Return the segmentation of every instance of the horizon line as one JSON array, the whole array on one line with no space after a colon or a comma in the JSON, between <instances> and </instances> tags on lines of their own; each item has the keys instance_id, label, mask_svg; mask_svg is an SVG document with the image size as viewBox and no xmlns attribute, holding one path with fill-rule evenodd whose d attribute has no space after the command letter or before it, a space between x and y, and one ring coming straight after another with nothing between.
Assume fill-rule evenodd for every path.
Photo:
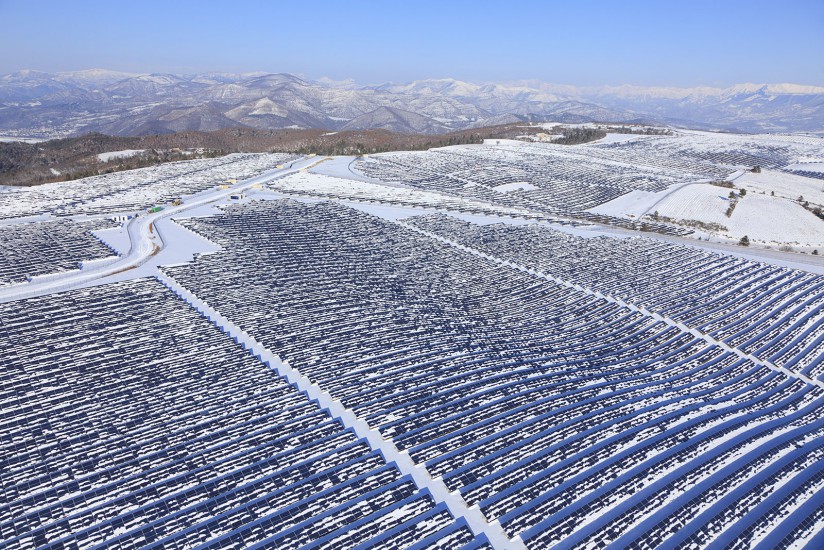
<instances>
[{"instance_id":1,"label":"horizon line","mask_svg":"<svg viewBox=\"0 0 824 550\"><path fill-rule=\"evenodd\" d=\"M517 79L487 80L479 80L432 76L400 81L392 80L364 83L351 77L340 79L327 76L313 77L301 72L256 70L248 71L215 70L159 71L135 71L95 67L80 69L51 71L26 67L3 73L0 76L10 76L18 73L33 72L54 75L100 71L130 75L123 79L141 76L152 76L169 75L181 77L190 77L211 74L256 77L280 75L292 76L311 82L324 84L324 81L335 83L350 83L363 87L371 87L391 85L406 85L426 81L448 81L479 85L495 84L500 85L529 83L582 89L593 88L627 88L686 90L701 89L724 90L744 86L775 86L786 85L810 88L820 88L821 90L813 93L824 93L824 84L813 84L784 81L779 82L761 81L738 82L726 85L695 84L691 85L651 84L638 84L627 82L616 84L603 83L599 84L576 84L525 77Z\"/></svg>"}]
</instances>

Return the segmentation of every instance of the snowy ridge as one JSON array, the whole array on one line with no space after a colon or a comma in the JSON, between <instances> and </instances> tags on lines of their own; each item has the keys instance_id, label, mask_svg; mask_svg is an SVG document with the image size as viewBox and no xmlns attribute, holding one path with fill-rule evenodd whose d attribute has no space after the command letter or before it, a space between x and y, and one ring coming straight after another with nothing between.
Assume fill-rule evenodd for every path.
<instances>
[{"instance_id":1,"label":"snowy ridge","mask_svg":"<svg viewBox=\"0 0 824 550\"><path fill-rule=\"evenodd\" d=\"M726 88L695 87L691 88L625 86L574 86L532 81L469 83L448 78L363 86L351 81L310 80L289 74L131 74L92 70L52 74L28 70L0 76L0 101L7 105L0 113L0 134L25 137L62 137L96 131L119 135L142 135L160 132L220 129L239 125L264 129L281 128L383 128L400 132L439 132L493 125L522 120L556 120L569 123L594 122L654 123L709 129L782 132L803 131L822 132L822 87L789 84L743 84ZM84 104L82 116L65 107L76 102Z\"/></svg>"}]
</instances>

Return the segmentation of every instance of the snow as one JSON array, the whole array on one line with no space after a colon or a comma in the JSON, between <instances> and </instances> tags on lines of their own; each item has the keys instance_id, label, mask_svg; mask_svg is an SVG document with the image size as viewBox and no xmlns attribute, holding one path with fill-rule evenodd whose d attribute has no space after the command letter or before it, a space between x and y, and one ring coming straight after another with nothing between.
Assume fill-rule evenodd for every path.
<instances>
[{"instance_id":1,"label":"snow","mask_svg":"<svg viewBox=\"0 0 824 550\"><path fill-rule=\"evenodd\" d=\"M683 188L678 191L666 197L655 206L655 210L661 215L681 219L691 219L727 225L729 219L724 214L730 203L728 196L729 190L708 184L698 184Z\"/></svg>"},{"instance_id":2,"label":"snow","mask_svg":"<svg viewBox=\"0 0 824 550\"><path fill-rule=\"evenodd\" d=\"M559 127L566 128L594 128L598 126L594 123L574 123L552 122L545 122L535 125L546 130L552 130Z\"/></svg>"},{"instance_id":3,"label":"snow","mask_svg":"<svg viewBox=\"0 0 824 550\"><path fill-rule=\"evenodd\" d=\"M794 200L802 195L809 202L819 205L824 205L824 180L815 179L773 170L764 170L759 174L746 172L734 181L735 185L746 189L750 192L764 192L768 195L774 191L776 196Z\"/></svg>"},{"instance_id":4,"label":"snow","mask_svg":"<svg viewBox=\"0 0 824 550\"><path fill-rule=\"evenodd\" d=\"M824 94L824 87L786 83L768 84L743 83L724 90L728 95L756 93L761 91L771 94L794 94L811 95Z\"/></svg>"},{"instance_id":5,"label":"snow","mask_svg":"<svg viewBox=\"0 0 824 550\"><path fill-rule=\"evenodd\" d=\"M192 261L195 255L213 253L221 249L218 245L197 234L175 222L175 220L191 216L192 212L187 212L182 215L159 220L154 226L167 245L144 266L151 267L188 263Z\"/></svg>"},{"instance_id":6,"label":"snow","mask_svg":"<svg viewBox=\"0 0 824 550\"><path fill-rule=\"evenodd\" d=\"M142 153L146 150L120 150L122 151L107 152L98 154L97 157L100 162L108 162L115 159L131 157Z\"/></svg>"},{"instance_id":7,"label":"snow","mask_svg":"<svg viewBox=\"0 0 824 550\"><path fill-rule=\"evenodd\" d=\"M745 234L757 240L778 243L797 243L802 245L820 247L824 242L824 222L798 204L787 200L755 195L749 195L740 201L731 218L733 222L729 227L734 239Z\"/></svg>"},{"instance_id":8,"label":"snow","mask_svg":"<svg viewBox=\"0 0 824 550\"><path fill-rule=\"evenodd\" d=\"M589 143L593 144L601 144L620 143L636 141L646 139L650 139L659 136L652 136L641 134L631 134L609 133L603 138Z\"/></svg>"},{"instance_id":9,"label":"snow","mask_svg":"<svg viewBox=\"0 0 824 550\"><path fill-rule=\"evenodd\" d=\"M351 179L375 183L382 183L378 180L366 176L355 169L354 161L358 157L352 156L338 156L312 167L309 171L312 173L321 174L334 177Z\"/></svg>"},{"instance_id":10,"label":"snow","mask_svg":"<svg viewBox=\"0 0 824 550\"><path fill-rule=\"evenodd\" d=\"M490 145L494 146L499 145L523 145L524 142L519 140L507 139L484 139L483 145Z\"/></svg>"},{"instance_id":11,"label":"snow","mask_svg":"<svg viewBox=\"0 0 824 550\"><path fill-rule=\"evenodd\" d=\"M288 111L268 98L262 98L254 104L255 109L249 112L250 115L266 115L287 116Z\"/></svg>"},{"instance_id":12,"label":"snow","mask_svg":"<svg viewBox=\"0 0 824 550\"><path fill-rule=\"evenodd\" d=\"M633 190L611 201L602 204L589 210L589 212L599 214L623 217L624 216L635 217L639 216L651 208L671 191L654 192L639 190Z\"/></svg>"},{"instance_id":13,"label":"snow","mask_svg":"<svg viewBox=\"0 0 824 550\"><path fill-rule=\"evenodd\" d=\"M504 214L524 214L523 209L495 206L479 201L449 196L438 193L403 187L335 177L307 172L300 172L272 182L269 187L287 193L291 191L324 197L330 197L353 200L378 201L409 205L437 207L460 210L476 210L495 211Z\"/></svg>"},{"instance_id":14,"label":"snow","mask_svg":"<svg viewBox=\"0 0 824 550\"><path fill-rule=\"evenodd\" d=\"M528 191L537 189L539 188L527 182L514 182L512 183L499 185L492 188L495 191L503 193L507 193L518 190L523 190Z\"/></svg>"},{"instance_id":15,"label":"snow","mask_svg":"<svg viewBox=\"0 0 824 550\"><path fill-rule=\"evenodd\" d=\"M681 220L695 220L727 226L728 230L719 234L737 240L746 235L752 240L768 244L794 244L804 246L819 247L824 245L824 222L795 202L779 197L749 193L738 201L731 217L726 217L725 212L731 203L728 197L730 190L708 184L697 184L683 187L660 201L654 208L660 215Z\"/></svg>"},{"instance_id":16,"label":"snow","mask_svg":"<svg viewBox=\"0 0 824 550\"><path fill-rule=\"evenodd\" d=\"M54 175L57 176L61 175L61 172L53 168L50 168L50 172Z\"/></svg>"},{"instance_id":17,"label":"snow","mask_svg":"<svg viewBox=\"0 0 824 550\"><path fill-rule=\"evenodd\" d=\"M122 255L128 254L131 245L126 224L122 224L118 227L110 228L92 231L95 236L115 251Z\"/></svg>"},{"instance_id":18,"label":"snow","mask_svg":"<svg viewBox=\"0 0 824 550\"><path fill-rule=\"evenodd\" d=\"M29 137L4 136L3 136L0 136L0 142L16 142L29 143L31 144L46 141L45 139Z\"/></svg>"},{"instance_id":19,"label":"snow","mask_svg":"<svg viewBox=\"0 0 824 550\"><path fill-rule=\"evenodd\" d=\"M686 385L669 392L671 384L663 377L659 379L665 391L659 392L657 385L647 384L646 379L638 387L640 397L645 392L644 401L630 401L625 405L621 404L620 414L632 415L648 408L643 413L626 421L612 419L617 418L611 411L599 420L596 412L591 413L598 422L602 422L603 426L599 427L600 433L593 428L594 424L581 421L579 426L588 431L574 435L574 438L592 437L591 441L596 444L600 441L608 441L617 442L614 452L594 455L595 460L588 464L583 463L570 454L570 465L566 479L584 479L584 475L590 475L606 463L614 470L605 470L609 474L600 485L582 485L575 490L573 506L577 506L579 503L594 502L599 506L590 515L579 520L571 532L578 533L583 537L586 533L584 527L604 518L615 518L632 504L632 499L639 500L646 495L640 491L643 490L652 497L661 488L653 484L663 485L663 483L672 481L674 484L661 493L664 504L673 503L674 499L684 495L689 496L689 491L697 493L699 487L698 482L715 485L715 476L725 475L741 456L755 456L761 447L766 447L766 443L784 436L788 432L789 428L776 431L759 437L751 442L735 447L743 435L761 429L761 421L758 417L760 413L753 414L753 409L741 405L742 401L734 393L732 398L728 396L723 387L719 385L719 392L706 404L684 414L675 415L656 424L654 420L655 416L663 417L669 413L682 409L686 411L694 404L702 404L707 398L705 393L691 393L691 388L700 388L697 380L710 380L713 376L707 377L707 373L714 375L715 367L710 364L703 368L705 372L696 371L695 383L690 387ZM166 246L133 269L111 273L107 278L79 284L102 284L122 279L155 275L168 287L208 319L213 322L254 355L258 357L277 372L285 380L294 385L310 399L316 401L320 407L344 427L354 433L357 439L368 442L372 449L380 453L399 470L400 475L409 476L419 488L426 490L432 499L445 505L444 512L467 521L476 533L485 533L488 537L497 536L499 545L507 547L514 546L499 529L500 522L487 522L476 504L467 508L467 503L462 500L458 491L450 492L448 487L443 483L444 474L430 476L427 463L414 463L408 452L399 450L391 436L380 432L375 426L379 423L387 423L406 418L406 414L400 406L396 406L399 401L388 401L393 408L387 411L376 409L370 421L374 420L373 425L367 423L359 410L349 408L348 401L341 400L339 395L330 393L324 386L324 380L312 380L299 370L299 365L293 367L287 362L283 362L262 344L255 339L245 326L240 328L241 321L232 317L232 320L222 315L218 309L222 309L217 298L212 306L204 300L208 293L201 294L195 287L191 290L176 282L172 276L157 272L158 265L180 264L190 262L195 254L208 254L220 250L219 246L180 224L175 222L177 216L165 218L159 215L155 217L153 234L161 237ZM743 185L750 190L740 201L732 217L728 218L723 214L730 203L728 197L730 189L702 183L687 182L672 186L665 190L656 193L645 191L632 191L610 202L606 208L618 212L626 213L631 212L639 213L654 208L665 215L695 219L705 219L730 226L730 233L739 230L746 232L754 240L759 237L758 231L775 231L779 228L782 235L800 235L821 240L824 227L818 220L809 221L810 213L788 198L778 196L772 197L769 192L762 195L760 191L768 189L767 185L777 186L791 195L799 190L799 185L814 186L818 183L779 172L773 173L767 171L761 174L740 173L740 176L730 177L736 180L736 185ZM363 179L352 179L356 177L352 174L350 165L353 157L343 157L317 164L312 172L299 172L280 180L274 180L265 184L277 191L253 190L249 192L252 198L262 197L271 199L275 196L284 196L278 190L284 193L295 192L306 193L307 195L298 195L298 201L322 201L331 196L344 203L349 200L360 201L372 201L368 203L359 202L357 207L362 210L380 215L388 219L398 219L399 214L412 215L426 209L479 208L486 212L518 212L516 208L494 207L479 200L451 196L421 189L414 189L391 183L381 184ZM667 310L662 304L655 308L651 305L639 308L632 303L628 304L622 299L631 300L614 288L602 287L600 282L589 280L585 269L580 271L580 276L574 275L568 279L563 279L557 276L536 271L527 264L514 263L503 256L497 257L453 243L444 238L435 238L438 243L452 246L461 251L459 256L455 255L456 261L469 254L474 262L465 264L471 269L473 265L478 265L474 260L482 260L490 261L505 268L498 272L492 272L492 277L484 280L484 284L489 284L492 294L482 295L494 297L496 283L503 279L523 272L525 287L518 286L518 293L522 292L531 300L536 299L533 303L540 307L545 302L536 300L545 300L543 290L548 282L551 286L552 292L547 298L556 312L568 311L580 314L583 320L602 319L605 312L610 310L603 309L603 302L610 304L611 311L620 312L621 317L631 311L633 316L644 318L643 322L661 321L670 328L675 328L690 340L695 335L704 341L702 350L712 345L713 351L736 352L744 359L751 362L741 367L748 370L753 364L754 358L715 339L715 335L703 335L674 318L661 316L660 312L667 316ZM538 422L543 420L530 410L525 408L527 416L517 418L518 423L510 422L512 432L517 438L513 437L508 440L516 443L506 443L509 447L502 445L493 448L505 436L490 436L486 442L478 438L478 453L474 457L468 453L462 454L455 453L456 460L479 460L480 453L491 449L499 457L509 453L514 465L505 475L511 475L514 483L526 478L521 465L529 464L529 453L543 452L547 447L530 442L526 437L536 437L528 432L518 433L515 429L521 430L523 426L532 427L542 430L550 430ZM215 204L219 201L226 202L226 194L221 195L212 186L188 198L185 205L187 209L180 217L205 216L215 213ZM660 428L662 434L670 430L668 436L676 433L677 427L684 427L684 432L694 439L688 444L692 447L681 445L685 452L681 455L676 454L674 449L671 454L668 446L653 446L646 450L641 447L656 434L646 428ZM95 234L118 250L125 254L130 248L129 225L96 231ZM146 171L122 176L130 178L130 184L115 188L118 193L123 192L124 196L157 197L162 188L153 188L135 191L129 186L142 184L142 180L136 176L146 175ZM597 384L597 395L607 396L611 394L620 397L619 386L607 387L611 382L609 377L601 378L595 366L592 372L592 383L586 384L586 377L579 379L585 381L578 389ZM433 346L426 346L427 354L430 349L438 353L442 353L442 349L448 350L444 353L455 354L455 361L465 361L458 355L465 351L470 355L470 349L458 344L460 348L454 348L446 337L438 335L444 340L434 342ZM628 515L623 526L638 526L643 519L652 518L658 522L657 514L663 509L663 505L651 499L650 513L638 512L638 516ZM674 359L685 358L684 351L672 352L673 359L669 359L672 348L664 348L664 352L668 353L660 361L660 373L666 377L676 374ZM392 509L385 513L382 522L400 522L412 517L411 505ZM506 218L498 218L491 215L461 214L462 219L479 219L483 223L503 223L521 224L528 222L525 220L510 220ZM235 175L241 168L233 166L222 169L215 169L205 173L202 177L209 182L222 181L227 174ZM514 380L523 380L531 384L532 369L531 364L517 365L505 373L508 376L518 376ZM357 359L364 363L367 358L378 357L386 351L378 346L356 348L352 356L359 354ZM504 193L518 189L534 188L529 184L522 182L515 182L496 186L495 190ZM468 431L477 429L472 423L482 421L484 425L490 426L484 412L479 409L484 415L478 413L475 420L467 414L459 413L470 419L465 425ZM622 430L642 426L642 422L650 425L635 434L630 433L623 441L618 437ZM818 394L804 389L808 402L800 402L796 410L802 410L802 406L812 408L811 404ZM569 295L577 299L562 303L559 299L555 287L571 291ZM718 484L712 498L722 499L731 486ZM514 316L518 309L513 308L513 320L530 329L534 324L526 317L518 318ZM310 348L303 356L322 361L316 353L323 353L323 348ZM453 442L436 449L440 455L444 451L458 451L458 443ZM434 376L441 376L440 372L433 371L432 380L423 379L427 386L419 387L437 387L438 382ZM356 336L366 328L365 324L357 316L351 326L358 329ZM586 342L594 341L597 336L600 324L593 321L592 331ZM728 425L733 426L740 418L743 423L732 431L720 432L715 429ZM233 278L231 262L227 261L224 269L222 261L218 269L221 274L225 268L228 277ZM623 337L617 330L607 335L607 340L613 340L619 344L625 340L616 338ZM297 171L300 167L316 163L317 159L305 159L295 162ZM619 455L632 457L623 466L610 457ZM315 278L320 271L310 267L301 274L311 278ZM600 503L594 499L612 488L618 489ZM423 345L429 343L421 337L408 349L413 350L417 347L424 349ZM798 326L794 330L798 334L818 319L812 317L807 324ZM197 486L198 480L187 483L180 483L180 490ZM323 295L320 300L335 304L337 299L335 296ZM636 346L639 355L647 353L647 349L631 342L629 350ZM182 178L195 178L183 170L182 175L170 173L169 177ZM410 379L408 388L415 388L417 373L410 369L413 375ZM706 454L716 446L719 450L719 460ZM466 377L467 382L475 383L482 371ZM301 444L296 436L291 436L286 440L289 445ZM785 506L784 515L786 516L795 510L795 504ZM769 414L779 415L785 412L789 413L793 410L788 408L783 411L777 408ZM742 380L755 387L762 383L754 377L748 383L742 376ZM431 257L433 250L439 254L443 248L432 249L421 247ZM530 340L514 340L518 346L531 345ZM531 302L520 300L511 302L520 308ZM468 402L474 406L485 400L492 402L481 393L476 393L481 396L477 403ZM146 177L147 182L153 182L163 173L149 172L156 175L151 178ZM708 466L704 471L698 468L704 466L704 456L715 461L707 462ZM144 215L131 222L133 226L147 219ZM640 474L642 470L648 470L643 475L639 475L636 482L631 480L630 475ZM572 228L567 231L601 231L601 229L582 229ZM412 364L421 355L403 357L416 357L402 360ZM585 325L576 322L570 324L573 331ZM632 388L633 380L619 383L627 388ZM788 480L795 476L795 472L781 473ZM507 396L514 395L506 386L500 386ZM625 327L634 331L638 328L633 321ZM326 481L320 487L329 488L333 486L333 481ZM390 380L396 389L401 384L407 384L407 379L397 383ZM674 278L670 284L672 288L679 284L679 278ZM726 297L724 301L709 302L714 308L720 303L726 303ZM384 386L375 386L371 391L384 391ZM400 364L393 359L393 363L386 363L381 360L383 366ZM375 372L369 364L362 372ZM554 499L566 498L566 495L549 495ZM204 520L210 517L206 512L197 517ZM255 493L261 495L268 494L260 487ZM445 428L441 433L456 429L457 424L450 428ZM574 345L568 346L572 353L578 353ZM505 412L501 412L501 426L507 426L503 421ZM514 493L513 501L520 505L514 498L521 498L521 494ZM450 389L458 398L464 399L456 390ZM123 510L131 510L138 506L131 504ZM109 494L98 497L101 504L104 498L109 498ZM734 451L722 456L720 452L727 452L726 447ZM335 339L339 333L333 331L329 334ZM713 418L716 411L722 411L725 416L718 415ZM418 266L413 264L409 272L416 271ZM531 305L526 311L528 315L535 308ZM785 399L776 390L775 398ZM810 499L815 498L815 494L802 495ZM804 193L813 196L815 188ZM463 287L458 287L460 293L456 296L463 296ZM446 378L441 378L445 384L453 384L452 380L446 382ZM472 391L478 391L476 386L467 386ZM257 227L250 225L244 225L241 232L250 227ZM367 391L360 389L355 382L354 386L356 391ZM759 404L754 396L750 401L754 404ZM560 412L557 417L560 421L565 419ZM312 248L307 248L310 252L304 257L311 257ZM458 270L457 280L464 279ZM627 259L631 262L637 261L630 255ZM406 309L406 303L398 302L402 308ZM273 504L270 509L274 513L277 504ZM329 170L327 174L316 173L322 170ZM469 285L474 283L470 281L467 285L467 289L474 291ZM454 360L450 357L443 356L450 363ZM694 423L695 432L688 432L687 429L691 429ZM206 201L210 196L214 197L214 202ZM250 293L250 304L254 298L254 293ZM766 365L769 369L778 370L774 366ZM198 197L202 200L199 204L193 197ZM466 296L478 296L467 291ZM598 317L588 317L594 311ZM718 376L719 384L722 384L724 379ZM187 164L186 166L201 166L201 164ZM583 446L578 451L583 457ZM335 520L334 516L332 520L322 519L328 523ZM609 293L614 290L618 293L613 296ZM618 324L625 321L615 321L615 329ZM253 163L255 159L249 159L245 162ZM342 177L333 177L333 174L341 174ZM267 164L263 163L254 165L261 167ZM190 189L200 189L198 184ZM293 231L299 231L299 226L295 226ZM261 252L265 250L264 244L261 244ZM275 159L269 159L268 164L276 161ZM361 234L355 234L357 238L363 238ZM472 351L471 355L478 355L477 351ZM627 363L631 367L639 363ZM553 418L550 422L554 422L555 412L552 412ZM320 219L316 223L323 223L324 218ZM442 434L433 432L433 437ZM45 391L46 387L40 387L40 391ZM102 180L88 180L96 183ZM566 300L566 294L559 295ZM587 304L587 311L581 306ZM327 324L313 326L327 327ZM441 349L441 342L447 343ZM570 251L574 254L574 248L570 247ZM344 338L352 338L348 333ZM438 404L439 407L452 406ZM571 430L567 436L573 437ZM528 441L523 445L518 441ZM319 290L325 288L318 284ZM587 160L578 161L579 165ZM383 204L374 204L379 200ZM650 307L653 311L649 311L645 307ZM535 447L526 447L527 443ZM616 463L621 469L615 469ZM533 278L526 278L527 273ZM76 276L74 281L81 281ZM542 294L535 294L539 289ZM521 464L514 464L517 459ZM515 475L522 475L519 480ZM353 262L344 265L355 265ZM358 349L367 351L360 353ZM572 376L580 376L574 372ZM703 434L711 434L707 438ZM409 259L417 257L410 255ZM306 264L291 264L300 266ZM696 300L702 300L699 295ZM564 356L563 361L569 361ZM615 365L613 360L609 365ZM497 386L494 391L500 391ZM423 415L425 411L416 414ZM672 402L666 403L673 397ZM134 236L139 235L136 230ZM244 299L248 293L244 292ZM431 364L438 364L433 360ZM585 299L579 302L578 298ZM764 416L765 421L770 419ZM708 274L714 272L707 270ZM657 409L659 403L663 404ZM490 394L496 399L495 394ZM559 452L564 452L561 447ZM577 164L571 161L571 165ZM406 225L410 230L414 229ZM404 322L398 319L398 323ZM653 353L659 353L657 349ZM84 353L81 349L78 353ZM61 477L61 483L65 482ZM674 270L679 268L675 265ZM283 314L284 319L288 316ZM790 402L788 397L785 401ZM326 337L325 332L322 337Z\"/></svg>"},{"instance_id":20,"label":"snow","mask_svg":"<svg viewBox=\"0 0 824 550\"><path fill-rule=\"evenodd\" d=\"M804 171L824 173L824 162L800 162L786 166L786 169L793 171Z\"/></svg>"}]
</instances>

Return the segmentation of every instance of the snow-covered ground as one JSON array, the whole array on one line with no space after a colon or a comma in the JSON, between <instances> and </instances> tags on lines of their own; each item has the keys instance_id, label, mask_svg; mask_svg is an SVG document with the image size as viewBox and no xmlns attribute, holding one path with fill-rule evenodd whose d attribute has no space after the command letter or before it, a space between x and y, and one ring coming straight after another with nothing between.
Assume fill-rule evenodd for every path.
<instances>
[{"instance_id":1,"label":"snow-covered ground","mask_svg":"<svg viewBox=\"0 0 824 550\"><path fill-rule=\"evenodd\" d=\"M669 525L691 514L687 527L747 528L735 518L758 519L757 538L817 504L823 481L810 477L821 468L820 372L822 314L818 278L709 254L693 246L675 246L625 231L622 239L600 237L615 226L557 227L568 234L528 226L514 194L489 192L523 189L520 177L503 184L500 166L473 172L471 157L455 181L509 204L493 204L477 197L349 178L351 158L296 160L293 167L260 171L278 160L253 157L231 166L193 163L200 170L136 171L114 181L101 196L75 195L82 204L105 207L102 214L73 215L98 228L109 209L193 191L179 204L94 233L123 256L119 265L89 265L65 278L44 280L39 289L6 295L5 302L47 293L45 300L1 305L0 356L9 357L12 389L28 397L12 404L11 434L31 417L31 404L46 403L54 429L34 436L35 449L52 449L55 441L75 445L34 465L50 475L31 476L28 463L15 466L13 482L28 484L22 513L33 522L72 522L84 536L123 508L120 486L142 500L128 503L136 512L115 535L139 534L151 521L182 541L189 525L218 524L213 516L245 519L249 508L236 508L235 495L262 495L255 513L294 519L309 533L341 530L328 544L387 533L396 524L409 542L420 489L441 508L446 524L457 518L501 548L523 547L499 527L546 521L540 506L555 506L559 517L589 508L574 522L529 547L576 546L602 522L615 547L653 525ZM806 238L820 238L820 227L801 219L810 214L794 201L750 187L729 219L725 215L731 189L688 181L657 191L633 191L610 201L615 212L659 210L662 215L705 219L746 230L754 241L766 227ZM87 362L105 374L135 358L149 367L88 385L55 382L54 369L88 378L81 368ZM196 313L150 281L60 297L54 293L138 277L155 277L229 336L222 341ZM325 201L331 200L389 220L445 211L485 227L460 228L444 216L431 225L387 224ZM65 500L77 484L67 453L105 459L110 476L81 479L82 488ZM139 411L158 411L157 422L115 430L108 427L157 391L159 398ZM329 470L335 478L278 494L298 466L313 476ZM266 386L260 359L314 402L310 407L280 386ZM77 410L103 428L104 439L75 438ZM770 517L761 513L784 486L805 488ZM206 492L229 474L243 474L241 492ZM138 513L159 509L186 492L179 514L161 518ZM152 482L167 471L173 474L161 495L136 490ZM173 458L155 450L170 425L175 430ZM383 475L405 501L382 506ZM585 480L557 491L530 484L555 479ZM248 527L228 521L209 537L230 537ZM247 171L257 176L224 190L215 185ZM697 515L730 504L738 506L728 518ZM178 467L177 456L195 457L195 474ZM269 440L289 442L270 461ZM447 164L442 153L432 153L432 173ZM257 370L248 388L242 386L245 364ZM301 171L311 165L342 177ZM369 513L348 525L351 509ZM586 161L567 159L571 174ZM273 353L282 347L290 353L287 363ZM415 437L416 453L399 452ZM140 464L120 448L138 449ZM77 406L78 387L89 395ZM239 430L211 430L233 423Z\"/></svg>"},{"instance_id":2,"label":"snow-covered ground","mask_svg":"<svg viewBox=\"0 0 824 550\"><path fill-rule=\"evenodd\" d=\"M708 184L697 184L683 187L657 203L654 208L659 215L680 220L696 220L701 222L718 224L728 228L714 233L735 240L747 235L750 240L770 245L794 245L817 248L824 246L824 222L795 202L784 198L750 192L738 200L730 218L725 213L730 205L729 189Z\"/></svg>"},{"instance_id":3,"label":"snow-covered ground","mask_svg":"<svg viewBox=\"0 0 824 550\"><path fill-rule=\"evenodd\" d=\"M491 205L483 202L415 189L342 178L307 172L301 172L272 182L269 187L286 193L294 192L325 197L332 197L351 200L377 201L408 205L428 206L459 210L478 210L499 212L504 214L522 215L528 213L522 209Z\"/></svg>"},{"instance_id":4,"label":"snow-covered ground","mask_svg":"<svg viewBox=\"0 0 824 550\"><path fill-rule=\"evenodd\" d=\"M484 139L483 145L494 145L492 146L501 145L511 145L522 146L524 142L519 140L511 139ZM449 147L453 147L457 149L461 149L466 146L448 146L441 149L448 149Z\"/></svg>"},{"instance_id":5,"label":"snow-covered ground","mask_svg":"<svg viewBox=\"0 0 824 550\"><path fill-rule=\"evenodd\" d=\"M696 237L708 236L736 242L746 234L754 244L769 246L789 246L797 250L810 251L824 246L824 222L802 206L798 199L802 197L811 207L824 206L824 181L779 170L763 169L759 174L744 169L730 174L726 179L733 181L734 189L697 182L680 183L658 192L635 190L588 210L593 213L635 219L655 214L683 221L689 220L724 225L727 231L715 231L697 230ZM747 194L738 203L730 218L724 214L730 204L728 199L730 191L746 190Z\"/></svg>"},{"instance_id":6,"label":"snow-covered ground","mask_svg":"<svg viewBox=\"0 0 824 550\"><path fill-rule=\"evenodd\" d=\"M528 191L538 189L537 187L527 182L512 182L514 183L502 184L491 188L494 190L503 193L508 193L513 191L522 190Z\"/></svg>"},{"instance_id":7,"label":"snow-covered ground","mask_svg":"<svg viewBox=\"0 0 824 550\"><path fill-rule=\"evenodd\" d=\"M671 191L654 192L639 190L633 190L613 200L588 210L593 213L621 217L630 217L634 218L638 217L651 208L666 196Z\"/></svg>"},{"instance_id":8,"label":"snow-covered ground","mask_svg":"<svg viewBox=\"0 0 824 550\"><path fill-rule=\"evenodd\" d=\"M644 140L658 137L660 136L652 136L640 134L630 134L612 133L608 133L604 138L591 142L593 144L600 144L621 143Z\"/></svg>"},{"instance_id":9,"label":"snow-covered ground","mask_svg":"<svg viewBox=\"0 0 824 550\"><path fill-rule=\"evenodd\" d=\"M115 159L128 158L142 153L146 150L143 149L139 150L125 150L109 152L101 153L97 155L98 160L102 162L108 162Z\"/></svg>"},{"instance_id":10,"label":"snow-covered ground","mask_svg":"<svg viewBox=\"0 0 824 550\"><path fill-rule=\"evenodd\" d=\"M92 234L118 253L122 255L128 254L131 245L127 225L125 222L116 227L108 228L92 231Z\"/></svg>"},{"instance_id":11,"label":"snow-covered ground","mask_svg":"<svg viewBox=\"0 0 824 550\"><path fill-rule=\"evenodd\" d=\"M768 195L774 192L775 196L795 200L802 196L805 200L817 205L824 205L824 180L815 179L773 170L762 170L761 173L746 172L741 176L735 179L735 185L746 189L750 192L763 192Z\"/></svg>"},{"instance_id":12,"label":"snow-covered ground","mask_svg":"<svg viewBox=\"0 0 824 550\"><path fill-rule=\"evenodd\" d=\"M824 162L798 162L785 167L789 170L796 171L806 171L813 172L824 173Z\"/></svg>"},{"instance_id":13,"label":"snow-covered ground","mask_svg":"<svg viewBox=\"0 0 824 550\"><path fill-rule=\"evenodd\" d=\"M361 173L355 169L355 161L357 157L353 156L336 156L317 165L308 170L312 173L342 178L378 183L380 182Z\"/></svg>"},{"instance_id":14,"label":"snow-covered ground","mask_svg":"<svg viewBox=\"0 0 824 550\"><path fill-rule=\"evenodd\" d=\"M11 142L34 143L39 143L47 140L40 138L21 137L11 136L0 136L0 142Z\"/></svg>"}]
</instances>

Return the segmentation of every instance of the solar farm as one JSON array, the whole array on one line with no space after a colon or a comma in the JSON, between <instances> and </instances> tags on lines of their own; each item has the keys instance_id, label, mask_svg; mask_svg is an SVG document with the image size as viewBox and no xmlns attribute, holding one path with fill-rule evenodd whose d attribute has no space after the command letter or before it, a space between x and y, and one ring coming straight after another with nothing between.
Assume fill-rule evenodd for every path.
<instances>
[{"instance_id":1,"label":"solar farm","mask_svg":"<svg viewBox=\"0 0 824 550\"><path fill-rule=\"evenodd\" d=\"M571 146L507 141L357 157L244 154L163 165L36 187L0 189L0 485L0 548L408 548L412 549L581 548L824 548L824 263L811 251L816 242L824 139L801 136L720 135L681 132ZM812 228L792 253L754 239L752 247L730 246L722 236L644 212L663 207L684 188L730 181L742 205L754 195L795 204Z\"/></svg>"}]
</instances>

